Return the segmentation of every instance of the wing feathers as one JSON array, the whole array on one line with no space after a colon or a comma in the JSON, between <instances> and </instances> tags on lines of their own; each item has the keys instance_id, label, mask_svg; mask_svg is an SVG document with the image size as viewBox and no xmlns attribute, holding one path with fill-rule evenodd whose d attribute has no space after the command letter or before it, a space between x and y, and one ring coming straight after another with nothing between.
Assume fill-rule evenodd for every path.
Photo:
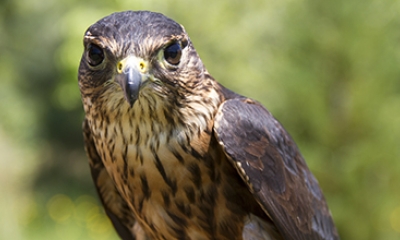
<instances>
[{"instance_id":1,"label":"wing feathers","mask_svg":"<svg viewBox=\"0 0 400 240\"><path fill-rule=\"evenodd\" d=\"M285 239L302 239L306 240L319 239L339 239L324 198L316 180L309 170L296 145L289 135L267 110L258 103L250 99L236 96L235 98L225 101L220 108L215 118L214 129L215 135L228 157L235 166L242 178L247 184L261 206L271 218Z\"/></svg>"}]
</instances>

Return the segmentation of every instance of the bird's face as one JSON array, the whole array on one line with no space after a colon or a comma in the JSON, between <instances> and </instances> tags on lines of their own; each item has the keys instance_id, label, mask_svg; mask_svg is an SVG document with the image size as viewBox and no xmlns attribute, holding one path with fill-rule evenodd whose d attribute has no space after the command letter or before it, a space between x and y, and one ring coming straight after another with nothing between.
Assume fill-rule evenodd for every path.
<instances>
[{"instance_id":1,"label":"bird's face","mask_svg":"<svg viewBox=\"0 0 400 240\"><path fill-rule=\"evenodd\" d=\"M182 96L199 82L205 70L183 27L177 23L161 14L148 12L130 12L117 13L106 17L89 27L84 37L84 50L79 69L79 82L83 98L87 97L94 98L104 97L104 95L114 96L118 98L124 98L132 106L138 99L156 95L167 100L173 97Z\"/></svg>"}]
</instances>

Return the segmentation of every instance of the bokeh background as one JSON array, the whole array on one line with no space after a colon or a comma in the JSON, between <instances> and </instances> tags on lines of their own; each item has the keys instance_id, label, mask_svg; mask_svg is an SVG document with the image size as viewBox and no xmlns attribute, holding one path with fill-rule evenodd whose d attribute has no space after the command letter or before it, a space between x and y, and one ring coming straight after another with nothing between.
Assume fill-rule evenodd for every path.
<instances>
[{"instance_id":1,"label":"bokeh background","mask_svg":"<svg viewBox=\"0 0 400 240\"><path fill-rule=\"evenodd\" d=\"M109 240L117 238L97 199L90 177L81 134L81 124L83 113L77 82L77 70L82 51L82 36L87 27L102 17L116 11L131 10L150 10L164 13L184 25L209 71L217 80L235 91L260 101L278 118L297 142L311 169L318 179L327 199L342 239L400 239L400 0L291 0L215 1L87 0L0 0L0 239L92 239Z\"/></svg>"}]
</instances>

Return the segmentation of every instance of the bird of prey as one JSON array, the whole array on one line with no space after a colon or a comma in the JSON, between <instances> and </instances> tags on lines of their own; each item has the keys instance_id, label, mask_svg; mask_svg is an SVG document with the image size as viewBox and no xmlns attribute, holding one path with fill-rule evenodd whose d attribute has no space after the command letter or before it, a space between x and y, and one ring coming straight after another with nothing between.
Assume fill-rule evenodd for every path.
<instances>
[{"instance_id":1,"label":"bird of prey","mask_svg":"<svg viewBox=\"0 0 400 240\"><path fill-rule=\"evenodd\" d=\"M205 68L183 26L161 14L145 11L126 11L112 14L100 20L88 28L84 36L84 50L79 69L79 83L85 114L83 129L86 149L89 159L92 177L105 210L121 239L224 239L228 240L245 239L291 239L302 240L325 239L339 239L328 207L317 181L308 168L295 143L277 120L258 102L230 91L217 82Z\"/></svg>"}]
</instances>

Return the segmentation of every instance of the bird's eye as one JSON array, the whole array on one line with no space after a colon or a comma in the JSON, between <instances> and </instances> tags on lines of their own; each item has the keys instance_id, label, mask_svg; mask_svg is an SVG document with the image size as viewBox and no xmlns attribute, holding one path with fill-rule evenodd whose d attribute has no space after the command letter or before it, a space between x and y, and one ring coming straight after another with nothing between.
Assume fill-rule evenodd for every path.
<instances>
[{"instance_id":1,"label":"bird's eye","mask_svg":"<svg viewBox=\"0 0 400 240\"><path fill-rule=\"evenodd\" d=\"M177 65L179 64L182 53L182 51L181 47L179 43L175 42L168 46L164 49L164 57L167 62L173 65Z\"/></svg>"},{"instance_id":2,"label":"bird's eye","mask_svg":"<svg viewBox=\"0 0 400 240\"><path fill-rule=\"evenodd\" d=\"M89 64L92 66L96 66L102 63L104 59L104 53L102 48L94 44L91 44L88 49Z\"/></svg>"}]
</instances>

